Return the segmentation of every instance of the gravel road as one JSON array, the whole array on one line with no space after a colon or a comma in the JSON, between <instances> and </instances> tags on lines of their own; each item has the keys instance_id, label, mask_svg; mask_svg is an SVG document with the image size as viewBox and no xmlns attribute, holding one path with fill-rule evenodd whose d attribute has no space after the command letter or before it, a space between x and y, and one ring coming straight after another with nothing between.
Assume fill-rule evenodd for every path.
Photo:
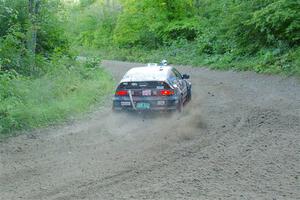
<instances>
[{"instance_id":1,"label":"gravel road","mask_svg":"<svg viewBox=\"0 0 300 200\"><path fill-rule=\"evenodd\" d=\"M73 121L68 124L27 133L0 142L0 199L7 200L25 199L32 200L50 200L89 199L93 200L162 199L238 199L264 199L277 200L300 199L300 84L299 80L277 76L259 75L249 72L231 72L213 71L203 68L195 68L180 66L179 70L190 74L193 87L192 101L186 105L181 115L149 114L115 114L111 112L111 98L108 97L104 107L100 108L83 119ZM111 61L104 61L103 65L118 81L129 68L139 64Z\"/></svg>"}]
</instances>

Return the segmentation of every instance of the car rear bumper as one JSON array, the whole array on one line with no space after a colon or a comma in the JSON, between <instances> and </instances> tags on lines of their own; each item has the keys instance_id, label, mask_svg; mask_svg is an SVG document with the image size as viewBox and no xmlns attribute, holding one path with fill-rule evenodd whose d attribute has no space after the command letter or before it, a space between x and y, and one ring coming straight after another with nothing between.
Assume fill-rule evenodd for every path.
<instances>
[{"instance_id":1,"label":"car rear bumper","mask_svg":"<svg viewBox=\"0 0 300 200\"><path fill-rule=\"evenodd\" d=\"M114 97L113 100L113 109L117 111L125 110L132 111L136 111L134 110L141 111L161 111L176 110L178 105L179 101L177 96L174 96L170 97L133 97L133 100L134 106L133 106L129 97ZM149 108L141 109L136 106L140 103L144 103L149 104Z\"/></svg>"}]
</instances>

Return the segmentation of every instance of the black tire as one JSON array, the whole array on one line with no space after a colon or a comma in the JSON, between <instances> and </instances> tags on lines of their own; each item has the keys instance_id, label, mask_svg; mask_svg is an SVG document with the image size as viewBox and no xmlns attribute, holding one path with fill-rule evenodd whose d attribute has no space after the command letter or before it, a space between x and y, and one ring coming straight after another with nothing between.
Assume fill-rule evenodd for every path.
<instances>
[{"instance_id":1,"label":"black tire","mask_svg":"<svg viewBox=\"0 0 300 200\"><path fill-rule=\"evenodd\" d=\"M177 108L177 112L181 113L182 111L183 113L183 108L184 104L183 99L182 97L178 103Z\"/></svg>"},{"instance_id":2,"label":"black tire","mask_svg":"<svg viewBox=\"0 0 300 200\"><path fill-rule=\"evenodd\" d=\"M189 88L187 92L187 102L191 101L192 95L191 88Z\"/></svg>"}]
</instances>

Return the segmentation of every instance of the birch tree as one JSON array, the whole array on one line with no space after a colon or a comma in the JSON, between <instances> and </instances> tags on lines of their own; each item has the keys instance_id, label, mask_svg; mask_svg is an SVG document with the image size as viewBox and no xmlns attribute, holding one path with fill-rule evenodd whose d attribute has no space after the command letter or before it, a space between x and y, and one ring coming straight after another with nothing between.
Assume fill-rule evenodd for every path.
<instances>
[{"instance_id":1,"label":"birch tree","mask_svg":"<svg viewBox=\"0 0 300 200\"><path fill-rule=\"evenodd\" d=\"M40 0L28 0L28 4L29 22L28 33L27 44L27 48L29 52L30 56L30 62L32 70L33 71L34 71L35 65L35 58L36 50L37 36L38 20L38 16L40 4L41 3Z\"/></svg>"}]
</instances>

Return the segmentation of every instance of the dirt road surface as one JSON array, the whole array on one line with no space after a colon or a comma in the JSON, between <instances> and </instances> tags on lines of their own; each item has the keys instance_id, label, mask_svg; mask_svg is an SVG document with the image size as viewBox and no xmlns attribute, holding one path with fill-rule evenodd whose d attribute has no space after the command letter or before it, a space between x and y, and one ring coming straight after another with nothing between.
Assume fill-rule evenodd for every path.
<instances>
[{"instance_id":1,"label":"dirt road surface","mask_svg":"<svg viewBox=\"0 0 300 200\"><path fill-rule=\"evenodd\" d=\"M75 121L66 125L41 130L25 134L0 142L0 200L14 200L19 199L38 200L99 199L107 200L146 199L253 199L287 200L292 199L300 199L300 85L299 80L275 76L259 75L248 72L229 72L213 71L203 68L178 67L180 71L191 74L193 89L192 101L185 106L184 112L180 115L171 115L112 114L110 97L108 97L104 107L97 110L84 119ZM138 64L121 62L105 61L102 65L115 76L118 81L125 71Z\"/></svg>"}]
</instances>

